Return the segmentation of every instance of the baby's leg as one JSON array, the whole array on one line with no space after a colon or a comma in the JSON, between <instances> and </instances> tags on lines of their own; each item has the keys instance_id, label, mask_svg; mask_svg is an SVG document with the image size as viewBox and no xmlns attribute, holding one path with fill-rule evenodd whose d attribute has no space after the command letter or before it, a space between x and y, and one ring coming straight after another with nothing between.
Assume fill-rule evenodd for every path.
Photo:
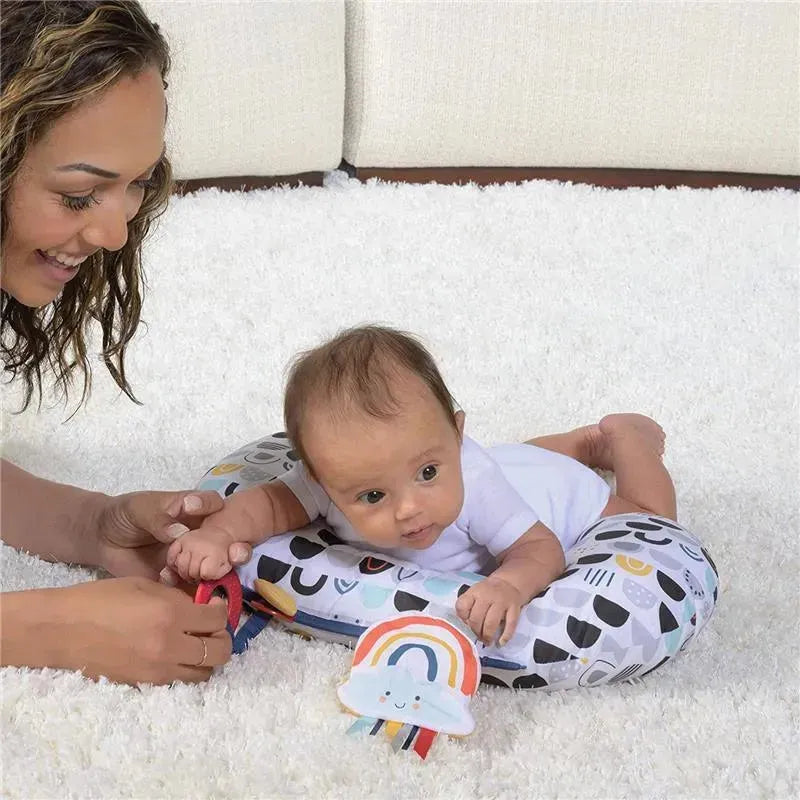
<instances>
[{"instance_id":1,"label":"baby's leg","mask_svg":"<svg viewBox=\"0 0 800 800\"><path fill-rule=\"evenodd\" d=\"M526 441L526 443L571 457L589 467L610 470L614 470L610 441L601 429L598 423L577 428L570 431L542 436ZM665 437L662 429L654 421L636 414L615 415L616 416L639 417L652 425L653 443L658 451L659 455L663 455Z\"/></svg>"},{"instance_id":2,"label":"baby's leg","mask_svg":"<svg viewBox=\"0 0 800 800\"><path fill-rule=\"evenodd\" d=\"M641 510L676 520L677 516L675 490L670 476L662 461L663 447L663 432L656 422L646 416L635 414L611 414L600 420L599 429L606 439L610 463L616 478L616 498L612 497L603 515ZM635 508L615 507L615 502L620 500ZM617 506L625 505L617 502Z\"/></svg>"},{"instance_id":3,"label":"baby's leg","mask_svg":"<svg viewBox=\"0 0 800 800\"><path fill-rule=\"evenodd\" d=\"M567 455L589 466L613 471L616 477L617 493L610 499L603 516L629 512L644 511L676 520L676 503L673 483L662 461L665 437L662 428L653 420L640 414L613 414L605 417L596 425L589 425L564 433L536 438L527 443Z\"/></svg>"}]
</instances>

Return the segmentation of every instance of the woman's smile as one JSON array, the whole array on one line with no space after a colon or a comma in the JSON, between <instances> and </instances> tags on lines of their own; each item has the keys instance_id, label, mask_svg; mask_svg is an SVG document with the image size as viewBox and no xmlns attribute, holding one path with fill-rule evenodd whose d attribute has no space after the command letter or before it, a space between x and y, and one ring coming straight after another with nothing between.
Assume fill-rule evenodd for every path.
<instances>
[{"instance_id":1,"label":"woman's smile","mask_svg":"<svg viewBox=\"0 0 800 800\"><path fill-rule=\"evenodd\" d=\"M66 283L77 275L81 264L89 256L77 257L69 257L64 254L60 253L56 257L54 249L46 252L38 249L34 252L39 263L44 269L48 277L59 283Z\"/></svg>"}]
</instances>

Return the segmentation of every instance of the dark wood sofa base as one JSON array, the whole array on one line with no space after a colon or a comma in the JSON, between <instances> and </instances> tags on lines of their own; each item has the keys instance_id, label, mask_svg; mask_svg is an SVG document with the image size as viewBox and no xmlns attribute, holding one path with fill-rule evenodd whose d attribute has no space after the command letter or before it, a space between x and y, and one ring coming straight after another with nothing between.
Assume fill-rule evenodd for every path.
<instances>
[{"instance_id":1,"label":"dark wood sofa base","mask_svg":"<svg viewBox=\"0 0 800 800\"><path fill-rule=\"evenodd\" d=\"M373 178L395 182L461 184L471 182L482 185L539 179L586 184L615 189L635 187L674 187L710 188L721 186L733 186L754 189L771 189L781 187L800 191L800 176L722 172L601 168L559 168L555 167L537 168L487 167L459 168L369 168L359 167L354 169L354 176L363 181Z\"/></svg>"},{"instance_id":2,"label":"dark wood sofa base","mask_svg":"<svg viewBox=\"0 0 800 800\"><path fill-rule=\"evenodd\" d=\"M324 175L323 171L314 171L285 176L239 176L182 180L176 181L173 190L175 194L182 195L206 188L217 188L223 191L249 191L285 185L295 187L302 185L309 186L322 186Z\"/></svg>"},{"instance_id":3,"label":"dark wood sofa base","mask_svg":"<svg viewBox=\"0 0 800 800\"><path fill-rule=\"evenodd\" d=\"M379 168L353 167L343 162L340 168L362 181L374 178L390 182L460 184L472 182L483 186L496 183L517 182L539 179L586 184L615 189L638 187L650 188L661 186L672 188L683 186L694 188L711 188L721 186L741 187L756 190L783 188L800 191L800 176L744 173L602 168L518 168L514 167L432 168ZM201 189L214 187L226 191L247 191L284 185L291 186L323 186L324 172L318 171L285 176L239 176L178 181L175 186L175 193L182 195Z\"/></svg>"}]
</instances>

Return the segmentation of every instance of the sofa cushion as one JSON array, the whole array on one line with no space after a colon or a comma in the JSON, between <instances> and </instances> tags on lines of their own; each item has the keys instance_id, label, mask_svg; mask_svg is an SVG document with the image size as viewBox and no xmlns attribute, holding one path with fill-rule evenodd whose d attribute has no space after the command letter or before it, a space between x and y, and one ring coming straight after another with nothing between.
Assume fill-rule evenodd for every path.
<instances>
[{"instance_id":1,"label":"sofa cushion","mask_svg":"<svg viewBox=\"0 0 800 800\"><path fill-rule=\"evenodd\" d=\"M500 0L389 2L354 1L347 4L347 85L344 156L357 167L520 166L609 167L800 173L798 134L798 11L795 3L574 3L504 2Z\"/></svg>"},{"instance_id":2,"label":"sofa cushion","mask_svg":"<svg viewBox=\"0 0 800 800\"><path fill-rule=\"evenodd\" d=\"M146 0L143 4L151 18L161 26L171 44L173 63L169 91L168 148L178 179L244 175L285 175L336 168L341 161L344 90L344 0L294 0L290 3L249 0L227 0L223 3Z\"/></svg>"}]
</instances>

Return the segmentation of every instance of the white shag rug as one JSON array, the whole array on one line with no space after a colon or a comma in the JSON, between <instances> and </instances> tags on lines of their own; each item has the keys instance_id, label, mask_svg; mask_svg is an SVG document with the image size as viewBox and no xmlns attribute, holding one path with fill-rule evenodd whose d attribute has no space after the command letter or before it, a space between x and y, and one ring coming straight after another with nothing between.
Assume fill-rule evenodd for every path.
<instances>
[{"instance_id":1,"label":"white shag rug","mask_svg":"<svg viewBox=\"0 0 800 800\"><path fill-rule=\"evenodd\" d=\"M5 669L2 678L2 796L9 798L786 798L798 795L798 361L798 197L784 191L609 190L542 182L488 188L360 184L334 172L325 187L226 195L212 190L174 201L145 254L150 286L145 305L148 326L131 349L130 374L144 407L120 398L98 369L92 402L65 425L63 407L11 417L6 393L4 455L45 476L107 491L189 487L217 460L240 444L280 428L283 370L291 354L346 325L367 321L387 322L423 334L467 414L468 431L483 442L513 441L594 421L608 411L635 410L655 416L668 432L667 462L676 482L681 520L704 539L722 574L718 611L687 654L635 684L551 694L483 687L473 703L478 732L463 740L438 739L427 761L393 755L385 739L344 736L351 719L338 706L335 689L349 669L348 650L267 631L206 686L137 689L90 682L75 674ZM2 547L5 589L69 584L92 577L88 571L47 564Z\"/></svg>"}]
</instances>

